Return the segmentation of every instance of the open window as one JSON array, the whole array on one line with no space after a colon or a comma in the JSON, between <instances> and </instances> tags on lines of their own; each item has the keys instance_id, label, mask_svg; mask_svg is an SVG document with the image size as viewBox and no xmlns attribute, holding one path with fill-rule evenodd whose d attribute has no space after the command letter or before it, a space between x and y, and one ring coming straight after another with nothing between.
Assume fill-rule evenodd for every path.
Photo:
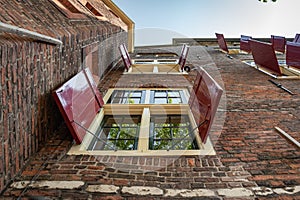
<instances>
[{"instance_id":1,"label":"open window","mask_svg":"<svg viewBox=\"0 0 300 200\"><path fill-rule=\"evenodd\" d=\"M182 73L190 71L190 68L187 66L185 66L189 50L189 46L185 45L182 46L181 55L180 53L179 59L173 59L175 58L167 59L166 58L162 59L153 58L151 59L131 59L126 47L124 43L119 46L120 53L125 66L125 73L140 73L151 74L162 73L169 74L176 73L174 74Z\"/></svg>"},{"instance_id":2,"label":"open window","mask_svg":"<svg viewBox=\"0 0 300 200\"><path fill-rule=\"evenodd\" d=\"M287 48L286 60L278 60L276 56L274 48L272 44L251 39L253 40L249 41L252 53L253 60L247 60L242 62L246 63L246 64L253 67L274 78L279 79L300 79L300 71L297 67L297 63L299 66L299 62L293 62L292 60L300 60L298 54L300 51L300 47L295 43L288 43Z\"/></svg>"},{"instance_id":3,"label":"open window","mask_svg":"<svg viewBox=\"0 0 300 200\"><path fill-rule=\"evenodd\" d=\"M103 14L99 11L100 10L96 8L98 7L89 2L87 2L84 4L87 9L97 18L100 20L105 21L109 20L104 16L104 14Z\"/></svg>"},{"instance_id":4,"label":"open window","mask_svg":"<svg viewBox=\"0 0 300 200\"><path fill-rule=\"evenodd\" d=\"M198 144L195 137L192 133L192 126L189 119L188 115L153 115L150 119L150 128L149 149L152 150L192 150L199 149Z\"/></svg>"},{"instance_id":5,"label":"open window","mask_svg":"<svg viewBox=\"0 0 300 200\"><path fill-rule=\"evenodd\" d=\"M82 13L80 11L77 7L79 5L76 5L72 2L69 0L50 0L50 2L52 2L54 6L58 8L60 12L66 16L67 17L71 19L83 19L87 17Z\"/></svg>"},{"instance_id":6,"label":"open window","mask_svg":"<svg viewBox=\"0 0 300 200\"><path fill-rule=\"evenodd\" d=\"M121 155L187 155L214 154L212 144L208 136L210 131L217 108L222 94L222 90L214 80L201 68L197 73L197 77L191 94L186 88L113 88L108 91L103 99L99 93L94 82L88 68L75 76L52 93L71 133L77 144L72 147L69 154Z\"/></svg>"},{"instance_id":7,"label":"open window","mask_svg":"<svg viewBox=\"0 0 300 200\"><path fill-rule=\"evenodd\" d=\"M228 47L227 43L223 34L219 33L215 33L217 40L218 46L219 44L219 49L220 51L225 53L228 54L237 54L241 53L240 49L234 48L236 47L230 48Z\"/></svg>"},{"instance_id":8,"label":"open window","mask_svg":"<svg viewBox=\"0 0 300 200\"><path fill-rule=\"evenodd\" d=\"M93 5L88 2L84 5L96 16L99 17L103 17L103 16Z\"/></svg>"}]
</instances>

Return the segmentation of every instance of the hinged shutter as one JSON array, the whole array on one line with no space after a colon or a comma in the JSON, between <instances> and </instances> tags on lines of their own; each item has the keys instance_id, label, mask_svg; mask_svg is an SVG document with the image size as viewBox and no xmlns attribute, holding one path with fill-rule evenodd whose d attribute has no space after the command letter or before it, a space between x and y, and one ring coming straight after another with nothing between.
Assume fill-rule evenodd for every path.
<instances>
[{"instance_id":1,"label":"hinged shutter","mask_svg":"<svg viewBox=\"0 0 300 200\"><path fill-rule=\"evenodd\" d=\"M201 69L197 71L197 75L194 84L192 93L190 97L189 104L195 120L197 124L199 133L201 138L202 142L205 143L212 125L214 117L218 107L223 90L213 79L206 71L201 68Z\"/></svg>"},{"instance_id":2,"label":"hinged shutter","mask_svg":"<svg viewBox=\"0 0 300 200\"><path fill-rule=\"evenodd\" d=\"M84 128L88 129L97 114L100 110L103 105L103 101L99 91L97 89L96 85L88 68L80 72L69 80L56 90L53 92L53 96L64 119L73 137L77 144L81 143L86 133Z\"/></svg>"}]
</instances>

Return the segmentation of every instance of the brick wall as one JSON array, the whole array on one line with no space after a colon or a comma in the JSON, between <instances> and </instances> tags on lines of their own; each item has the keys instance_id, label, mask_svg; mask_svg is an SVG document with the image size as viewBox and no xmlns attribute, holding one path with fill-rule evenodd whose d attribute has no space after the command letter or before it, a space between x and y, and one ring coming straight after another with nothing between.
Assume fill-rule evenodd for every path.
<instances>
[{"instance_id":1,"label":"brick wall","mask_svg":"<svg viewBox=\"0 0 300 200\"><path fill-rule=\"evenodd\" d=\"M53 90L79 71L82 67L82 49L85 47L95 43L99 45L99 72L97 76L101 77L106 69L115 65L119 58L117 46L127 41L127 33L120 28L109 23L93 19L82 21L72 22L67 19L51 4L47 1L41 0L37 3L34 1L21 4L16 1L10 1L10 6L5 0L1 0L0 3L4 5L3 7L8 9L4 14L1 10L0 20L4 22L8 20L12 21L17 18L22 18L23 22L17 21L13 24L32 30L33 27L38 27L39 32L52 36L56 27L58 37L63 43L62 47L31 40L32 39L25 37L20 37L9 34L1 34L0 39L0 106L1 110L0 115L0 193L20 171L30 159L47 140L47 139L63 122L62 118L52 98L51 93ZM35 15L45 20L31 20L31 15ZM55 21L49 28L49 20ZM33 23L39 25L33 26L28 23ZM32 4L32 8L28 8L28 4ZM43 17L41 12L46 12ZM51 19L46 16L51 14ZM56 24L59 20L62 24ZM109 54L109 58L103 56ZM22 10L23 14L17 11Z\"/></svg>"}]
</instances>

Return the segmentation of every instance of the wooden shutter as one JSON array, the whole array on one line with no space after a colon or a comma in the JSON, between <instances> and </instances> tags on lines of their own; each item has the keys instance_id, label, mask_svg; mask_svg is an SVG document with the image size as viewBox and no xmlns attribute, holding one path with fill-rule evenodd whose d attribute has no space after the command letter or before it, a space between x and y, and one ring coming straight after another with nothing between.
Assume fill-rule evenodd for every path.
<instances>
[{"instance_id":1,"label":"wooden shutter","mask_svg":"<svg viewBox=\"0 0 300 200\"><path fill-rule=\"evenodd\" d=\"M229 53L228 46L227 48L227 44L226 42L223 34L215 33L216 37L217 37L217 41L220 48L221 49L228 53Z\"/></svg>"},{"instance_id":2,"label":"wooden shutter","mask_svg":"<svg viewBox=\"0 0 300 200\"><path fill-rule=\"evenodd\" d=\"M102 106L103 106L103 102L102 97L97 89L96 85L93 80L91 73L88 68L86 68L69 80L56 90L53 92L53 96L60 111L73 137L77 144L81 143L86 133L85 129L89 128L92 122Z\"/></svg>"},{"instance_id":3,"label":"wooden shutter","mask_svg":"<svg viewBox=\"0 0 300 200\"><path fill-rule=\"evenodd\" d=\"M198 129L202 142L205 143L207 139L209 133L214 119L215 114L217 110L223 91L222 89L206 71L201 68L197 73L196 79L194 83L192 94L190 95L189 104L191 110L198 127Z\"/></svg>"},{"instance_id":4,"label":"wooden shutter","mask_svg":"<svg viewBox=\"0 0 300 200\"><path fill-rule=\"evenodd\" d=\"M256 40L250 40L250 45L253 57L256 64L257 65L265 68L270 70L278 75L280 75L282 74L278 63L277 58L275 54L274 48L273 48L272 44L267 43L258 41Z\"/></svg>"}]
</instances>

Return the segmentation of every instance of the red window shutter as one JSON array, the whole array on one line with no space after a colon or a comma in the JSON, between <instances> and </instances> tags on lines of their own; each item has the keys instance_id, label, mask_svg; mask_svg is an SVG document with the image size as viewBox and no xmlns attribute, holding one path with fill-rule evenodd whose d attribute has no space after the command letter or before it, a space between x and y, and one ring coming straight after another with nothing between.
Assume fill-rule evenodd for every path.
<instances>
[{"instance_id":1,"label":"red window shutter","mask_svg":"<svg viewBox=\"0 0 300 200\"><path fill-rule=\"evenodd\" d=\"M271 35L271 42L273 46L274 50L280 52L285 53L286 40L285 37L279 36Z\"/></svg>"},{"instance_id":2,"label":"red window shutter","mask_svg":"<svg viewBox=\"0 0 300 200\"><path fill-rule=\"evenodd\" d=\"M93 79L90 80L91 74L88 68L87 68L76 75L53 92L53 96L69 130L77 144L81 143L86 133L86 129L88 129L103 104L103 101L99 91L97 92Z\"/></svg>"},{"instance_id":3,"label":"red window shutter","mask_svg":"<svg viewBox=\"0 0 300 200\"><path fill-rule=\"evenodd\" d=\"M286 63L288 66L292 66L300 69L300 43L288 42L287 41L286 59Z\"/></svg>"},{"instance_id":4,"label":"red window shutter","mask_svg":"<svg viewBox=\"0 0 300 200\"><path fill-rule=\"evenodd\" d=\"M200 137L203 143L205 143L207 139L209 133L214 119L215 114L217 110L223 91L222 89L206 71L201 68L197 73L196 79L194 85L192 93L190 97L189 104L195 120L197 124Z\"/></svg>"},{"instance_id":5,"label":"red window shutter","mask_svg":"<svg viewBox=\"0 0 300 200\"><path fill-rule=\"evenodd\" d=\"M300 43L300 34L298 32L295 36L295 39L294 37L293 42L298 43Z\"/></svg>"},{"instance_id":6,"label":"red window shutter","mask_svg":"<svg viewBox=\"0 0 300 200\"><path fill-rule=\"evenodd\" d=\"M281 75L282 74L278 63L277 58L275 54L274 48L273 48L272 44L258 41L256 40L250 40L250 45L253 57L256 64L260 66L268 69L274 72L279 75Z\"/></svg>"},{"instance_id":7,"label":"red window shutter","mask_svg":"<svg viewBox=\"0 0 300 200\"><path fill-rule=\"evenodd\" d=\"M249 40L253 37L249 36L241 35L240 42L240 50L243 51L250 53L251 51L250 45L249 42Z\"/></svg>"},{"instance_id":8,"label":"red window shutter","mask_svg":"<svg viewBox=\"0 0 300 200\"><path fill-rule=\"evenodd\" d=\"M189 45L188 47L185 43L182 48L178 63L181 68L181 71L185 70L184 69L185 64L186 62L189 50Z\"/></svg>"},{"instance_id":9,"label":"red window shutter","mask_svg":"<svg viewBox=\"0 0 300 200\"><path fill-rule=\"evenodd\" d=\"M223 34L215 33L216 37L217 37L217 41L220 48L221 49L228 53L229 53L228 46L227 48L227 44L226 42Z\"/></svg>"},{"instance_id":10,"label":"red window shutter","mask_svg":"<svg viewBox=\"0 0 300 200\"><path fill-rule=\"evenodd\" d=\"M130 57L130 56L125 45L126 44L121 44L119 47L119 48L121 55L123 61L126 69L128 71L132 64Z\"/></svg>"}]
</instances>

